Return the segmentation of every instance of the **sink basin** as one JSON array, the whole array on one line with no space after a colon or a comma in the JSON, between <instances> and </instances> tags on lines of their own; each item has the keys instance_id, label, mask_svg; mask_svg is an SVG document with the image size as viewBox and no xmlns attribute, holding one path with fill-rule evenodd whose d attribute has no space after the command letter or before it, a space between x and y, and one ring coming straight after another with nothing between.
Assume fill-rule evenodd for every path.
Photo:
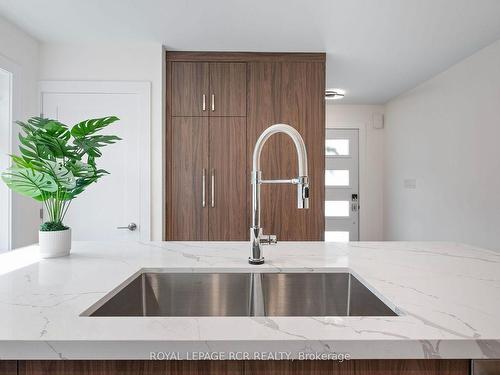
<instances>
[{"instance_id":1,"label":"sink basin","mask_svg":"<svg viewBox=\"0 0 500 375\"><path fill-rule=\"evenodd\" d=\"M94 312L90 316L250 316L250 306L251 274L235 273L143 273L126 285Z\"/></svg>"},{"instance_id":2,"label":"sink basin","mask_svg":"<svg viewBox=\"0 0 500 375\"><path fill-rule=\"evenodd\" d=\"M203 316L393 316L398 315L350 273L168 273L145 272L120 286L81 315L88 316L170 316L174 317Z\"/></svg>"},{"instance_id":3,"label":"sink basin","mask_svg":"<svg viewBox=\"0 0 500 375\"><path fill-rule=\"evenodd\" d=\"M262 281L264 312L266 316L391 316L398 315L350 273L267 273L262 275Z\"/></svg>"}]
</instances>

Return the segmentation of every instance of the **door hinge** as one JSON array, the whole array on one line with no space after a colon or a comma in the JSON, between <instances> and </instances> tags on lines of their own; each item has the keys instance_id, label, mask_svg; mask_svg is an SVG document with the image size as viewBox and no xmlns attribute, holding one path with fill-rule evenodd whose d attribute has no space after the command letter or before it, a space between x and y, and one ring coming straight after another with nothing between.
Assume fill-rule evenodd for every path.
<instances>
[{"instance_id":1,"label":"door hinge","mask_svg":"<svg viewBox=\"0 0 500 375\"><path fill-rule=\"evenodd\" d=\"M39 211L39 216L42 221L44 216L43 208L40 208Z\"/></svg>"}]
</instances>

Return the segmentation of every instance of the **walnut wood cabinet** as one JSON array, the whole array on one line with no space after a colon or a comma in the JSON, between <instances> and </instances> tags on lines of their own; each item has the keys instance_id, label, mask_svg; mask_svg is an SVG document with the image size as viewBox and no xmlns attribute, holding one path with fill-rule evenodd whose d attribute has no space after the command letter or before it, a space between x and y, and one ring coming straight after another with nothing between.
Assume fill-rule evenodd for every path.
<instances>
[{"instance_id":1,"label":"walnut wood cabinet","mask_svg":"<svg viewBox=\"0 0 500 375\"><path fill-rule=\"evenodd\" d=\"M172 239L179 240L208 240L208 224L207 185L209 164L208 153L208 145L209 123L207 117L173 117L172 122L172 137L178 141L172 142L172 154L171 165L173 178L171 184L171 215L176 219L171 221L172 231L175 235Z\"/></svg>"},{"instance_id":2,"label":"walnut wood cabinet","mask_svg":"<svg viewBox=\"0 0 500 375\"><path fill-rule=\"evenodd\" d=\"M183 62L181 63L176 63L172 65L172 77L171 75L172 92L175 92L175 95L171 97L172 105L172 116L208 116L209 113L207 103L209 92L209 64L200 62Z\"/></svg>"},{"instance_id":3,"label":"walnut wood cabinet","mask_svg":"<svg viewBox=\"0 0 500 375\"><path fill-rule=\"evenodd\" d=\"M171 221L173 240L244 240L247 234L246 217L246 197L245 152L245 121L245 117L216 117L209 119L205 117L173 117L172 122L172 138L182 140L172 144L172 153L171 168L174 177L171 184L171 216L176 219Z\"/></svg>"},{"instance_id":4,"label":"walnut wood cabinet","mask_svg":"<svg viewBox=\"0 0 500 375\"><path fill-rule=\"evenodd\" d=\"M259 375L263 374L278 375L468 375L470 370L470 360L444 360L430 359L428 360L353 360L341 362L329 361L190 361L19 361L18 375L179 375ZM12 375L17 373L0 372L1 375Z\"/></svg>"},{"instance_id":5,"label":"walnut wood cabinet","mask_svg":"<svg viewBox=\"0 0 500 375\"><path fill-rule=\"evenodd\" d=\"M288 124L297 129L303 138L307 149L310 190L309 209L298 209L295 197L296 187L292 185L261 185L261 220L265 233L276 234L279 240L303 241L324 239L324 181L325 143L325 116L324 97L325 67L323 61L259 62L248 63L248 73L247 162L247 170L251 170L253 148L258 137L268 126L278 123ZM261 154L262 179L284 179L297 176L298 167L295 148L290 138L279 133L268 140Z\"/></svg>"},{"instance_id":6,"label":"walnut wood cabinet","mask_svg":"<svg viewBox=\"0 0 500 375\"><path fill-rule=\"evenodd\" d=\"M246 104L246 63L238 62L204 62L180 61L169 63L170 86L168 92L172 92L168 105L171 112L168 123L169 147L168 154L169 176L167 194L168 199L167 240L243 240L247 237L246 212Z\"/></svg>"},{"instance_id":7,"label":"walnut wood cabinet","mask_svg":"<svg viewBox=\"0 0 500 375\"><path fill-rule=\"evenodd\" d=\"M17 361L1 361L0 359L0 375L17 375L18 373L18 365Z\"/></svg>"},{"instance_id":8,"label":"walnut wood cabinet","mask_svg":"<svg viewBox=\"0 0 500 375\"><path fill-rule=\"evenodd\" d=\"M225 241L232 240L246 240L248 229L246 218L246 201L247 183L245 151L246 143L246 119L242 117L217 117L211 119L209 141L210 157L209 168L210 182L209 213L209 240Z\"/></svg>"},{"instance_id":9,"label":"walnut wood cabinet","mask_svg":"<svg viewBox=\"0 0 500 375\"><path fill-rule=\"evenodd\" d=\"M172 62L171 67L172 93L172 116L246 116L246 63L210 62Z\"/></svg>"},{"instance_id":10,"label":"walnut wood cabinet","mask_svg":"<svg viewBox=\"0 0 500 375\"><path fill-rule=\"evenodd\" d=\"M210 116L246 116L246 63L223 63L210 63L210 112Z\"/></svg>"},{"instance_id":11,"label":"walnut wood cabinet","mask_svg":"<svg viewBox=\"0 0 500 375\"><path fill-rule=\"evenodd\" d=\"M166 240L248 240L250 221L250 177L252 153L257 138L264 129L275 123L286 123L296 128L302 135L307 146L311 195L309 211L296 208L296 187L289 185L262 186L262 222L266 233L276 234L279 240L322 240L324 235L324 156L325 112L324 101L325 55L321 53L249 53L167 52L166 151ZM297 175L297 159L292 142L283 135L275 135L264 148L261 161L264 178L291 178Z\"/></svg>"}]
</instances>

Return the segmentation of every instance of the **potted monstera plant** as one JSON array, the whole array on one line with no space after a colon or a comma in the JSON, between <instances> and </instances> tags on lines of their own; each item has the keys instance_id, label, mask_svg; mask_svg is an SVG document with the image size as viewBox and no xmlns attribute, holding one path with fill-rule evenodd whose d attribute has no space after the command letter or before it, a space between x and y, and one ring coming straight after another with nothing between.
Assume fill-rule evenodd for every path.
<instances>
[{"instance_id":1,"label":"potted monstera plant","mask_svg":"<svg viewBox=\"0 0 500 375\"><path fill-rule=\"evenodd\" d=\"M43 203L48 221L41 224L39 232L39 244L41 256L46 258L69 255L71 247L71 229L64 225L63 221L73 199L80 195L88 186L109 173L105 169L97 169L96 160L102 155L100 148L114 143L121 139L117 136L98 134L108 126L119 119L114 116L85 120L71 127L52 119L36 117L31 118L25 122L16 122L21 128L19 135L20 143L19 147L20 155L10 155L12 160L12 166L1 174L2 179L10 189L18 193L32 198Z\"/></svg>"}]
</instances>

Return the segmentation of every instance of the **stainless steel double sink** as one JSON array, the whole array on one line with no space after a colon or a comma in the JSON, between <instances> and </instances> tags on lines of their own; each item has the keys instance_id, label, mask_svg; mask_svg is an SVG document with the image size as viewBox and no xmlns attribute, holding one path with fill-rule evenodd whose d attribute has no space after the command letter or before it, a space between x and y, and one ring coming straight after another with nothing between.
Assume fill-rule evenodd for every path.
<instances>
[{"instance_id":1,"label":"stainless steel double sink","mask_svg":"<svg viewBox=\"0 0 500 375\"><path fill-rule=\"evenodd\" d=\"M143 272L130 281L123 284L87 310L81 315L98 317L113 316L158 316L181 317L224 316L394 316L398 315L364 285L350 273L181 273Z\"/></svg>"}]
</instances>

